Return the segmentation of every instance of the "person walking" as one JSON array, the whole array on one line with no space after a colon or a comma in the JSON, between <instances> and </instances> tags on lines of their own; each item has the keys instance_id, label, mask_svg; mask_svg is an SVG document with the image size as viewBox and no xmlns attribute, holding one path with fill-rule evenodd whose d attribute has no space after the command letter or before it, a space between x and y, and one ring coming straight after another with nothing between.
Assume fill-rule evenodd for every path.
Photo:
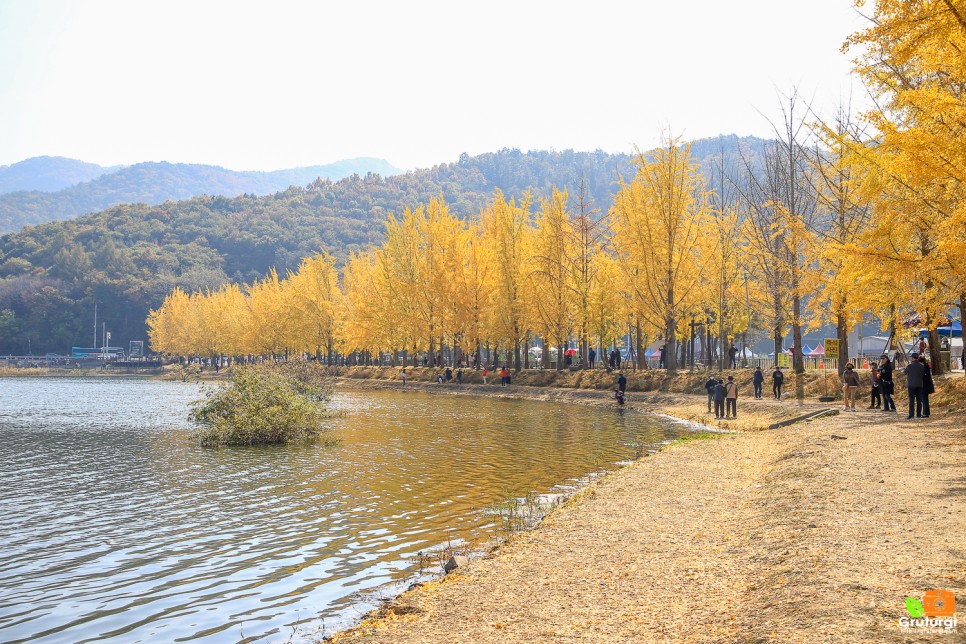
<instances>
[{"instance_id":1,"label":"person walking","mask_svg":"<svg viewBox=\"0 0 966 644\"><path fill-rule=\"evenodd\" d=\"M753 376L754 398L757 399L762 399L762 394L764 378L761 368L759 366L755 368Z\"/></svg>"},{"instance_id":2,"label":"person walking","mask_svg":"<svg viewBox=\"0 0 966 644\"><path fill-rule=\"evenodd\" d=\"M737 368L737 358L738 350L736 346L732 345L728 352L730 364L732 369Z\"/></svg>"},{"instance_id":3,"label":"person walking","mask_svg":"<svg viewBox=\"0 0 966 644\"><path fill-rule=\"evenodd\" d=\"M502 367L500 372L501 380L501 387L507 387L508 372L506 366Z\"/></svg>"},{"instance_id":4,"label":"person walking","mask_svg":"<svg viewBox=\"0 0 966 644\"><path fill-rule=\"evenodd\" d=\"M714 391L714 411L716 419L723 419L725 415L725 401L727 392L722 380L717 378Z\"/></svg>"},{"instance_id":5,"label":"person walking","mask_svg":"<svg viewBox=\"0 0 966 644\"><path fill-rule=\"evenodd\" d=\"M590 369L594 369L595 367L596 356L596 352L594 348L590 348L588 352L588 364Z\"/></svg>"},{"instance_id":6,"label":"person walking","mask_svg":"<svg viewBox=\"0 0 966 644\"><path fill-rule=\"evenodd\" d=\"M463 371L461 366L457 370L456 374L457 384L462 384L463 380Z\"/></svg>"},{"instance_id":7,"label":"person walking","mask_svg":"<svg viewBox=\"0 0 966 644\"><path fill-rule=\"evenodd\" d=\"M879 368L879 373L880 391L883 401L882 412L896 412L896 406L893 398L894 390L893 374L894 368L892 363L887 354L883 354L880 359Z\"/></svg>"},{"instance_id":8,"label":"person walking","mask_svg":"<svg viewBox=\"0 0 966 644\"><path fill-rule=\"evenodd\" d=\"M621 372L618 379L618 388L622 395L626 392L626 388L627 380L625 375Z\"/></svg>"},{"instance_id":9,"label":"person walking","mask_svg":"<svg viewBox=\"0 0 966 644\"><path fill-rule=\"evenodd\" d=\"M708 413L712 413L712 407L714 399L715 391L715 387L717 383L714 373L710 373L709 377L704 386L708 396Z\"/></svg>"},{"instance_id":10,"label":"person walking","mask_svg":"<svg viewBox=\"0 0 966 644\"><path fill-rule=\"evenodd\" d=\"M485 386L487 383L487 378L489 373L487 368L488 367L484 366L482 372L482 381Z\"/></svg>"},{"instance_id":11,"label":"person walking","mask_svg":"<svg viewBox=\"0 0 966 644\"><path fill-rule=\"evenodd\" d=\"M903 370L906 375L907 380L908 398L909 409L907 419L912 419L915 417L921 417L921 413L923 405L923 395L925 367L918 359L918 354L914 353L910 355L911 361Z\"/></svg>"},{"instance_id":12,"label":"person walking","mask_svg":"<svg viewBox=\"0 0 966 644\"><path fill-rule=\"evenodd\" d=\"M784 380L784 375L779 366L776 366L771 376L773 381L773 393L775 399L780 400L781 398L781 391Z\"/></svg>"},{"instance_id":13,"label":"person walking","mask_svg":"<svg viewBox=\"0 0 966 644\"><path fill-rule=\"evenodd\" d=\"M858 374L854 370L854 364L848 363L842 376L845 407L845 411L855 411L855 400L859 382Z\"/></svg>"},{"instance_id":14,"label":"person walking","mask_svg":"<svg viewBox=\"0 0 966 644\"><path fill-rule=\"evenodd\" d=\"M666 355L667 349L666 345L662 345L659 350L659 368L664 369L666 368Z\"/></svg>"},{"instance_id":15,"label":"person walking","mask_svg":"<svg viewBox=\"0 0 966 644\"><path fill-rule=\"evenodd\" d=\"M736 406L738 391L738 387L733 376L729 375L728 377L728 381L725 386L726 394L726 418L737 418Z\"/></svg>"},{"instance_id":16,"label":"person walking","mask_svg":"<svg viewBox=\"0 0 966 644\"><path fill-rule=\"evenodd\" d=\"M930 415L929 395L935 392L931 366L924 356L920 356L919 360L924 366L922 401L921 410L917 407L917 416L921 415L922 418L928 418Z\"/></svg>"},{"instance_id":17,"label":"person walking","mask_svg":"<svg viewBox=\"0 0 966 644\"><path fill-rule=\"evenodd\" d=\"M882 399L880 392L880 386L879 371L877 366L873 365L870 378L871 392L870 405L867 409L876 409L881 407Z\"/></svg>"},{"instance_id":18,"label":"person walking","mask_svg":"<svg viewBox=\"0 0 966 644\"><path fill-rule=\"evenodd\" d=\"M406 368L403 368L401 372L401 380L404 387L406 385L407 377Z\"/></svg>"}]
</instances>

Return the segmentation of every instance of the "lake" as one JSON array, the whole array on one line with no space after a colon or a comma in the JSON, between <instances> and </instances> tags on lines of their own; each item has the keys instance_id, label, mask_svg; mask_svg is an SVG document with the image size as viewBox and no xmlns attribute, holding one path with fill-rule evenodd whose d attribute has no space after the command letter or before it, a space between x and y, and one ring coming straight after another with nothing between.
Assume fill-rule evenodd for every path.
<instances>
[{"instance_id":1,"label":"lake","mask_svg":"<svg viewBox=\"0 0 966 644\"><path fill-rule=\"evenodd\" d=\"M201 392L197 384L134 379L0 378L0 642L183 641L315 641L361 615L378 598L400 588L419 570L417 554L499 536L504 527L491 508L508 498L548 491L632 457L642 448L675 437L681 428L661 418L628 410L470 396L391 391L338 392L332 404L348 415L330 421L337 445L204 449L193 438L186 411Z\"/></svg>"}]
</instances>

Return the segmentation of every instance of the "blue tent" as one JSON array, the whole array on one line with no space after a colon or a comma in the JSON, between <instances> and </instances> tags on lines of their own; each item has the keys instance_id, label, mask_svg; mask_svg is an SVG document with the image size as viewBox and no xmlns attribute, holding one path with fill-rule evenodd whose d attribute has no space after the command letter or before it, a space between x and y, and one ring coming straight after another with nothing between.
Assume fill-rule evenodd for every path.
<instances>
[{"instance_id":1,"label":"blue tent","mask_svg":"<svg viewBox=\"0 0 966 644\"><path fill-rule=\"evenodd\" d=\"M813 350L807 345L809 344L804 344L803 349L803 355L807 355Z\"/></svg>"},{"instance_id":2,"label":"blue tent","mask_svg":"<svg viewBox=\"0 0 966 644\"><path fill-rule=\"evenodd\" d=\"M938 334L940 338L945 337L963 337L962 321L953 321L951 325L942 326L938 327ZM928 336L928 329L920 329L919 336L920 338L924 338Z\"/></svg>"}]
</instances>

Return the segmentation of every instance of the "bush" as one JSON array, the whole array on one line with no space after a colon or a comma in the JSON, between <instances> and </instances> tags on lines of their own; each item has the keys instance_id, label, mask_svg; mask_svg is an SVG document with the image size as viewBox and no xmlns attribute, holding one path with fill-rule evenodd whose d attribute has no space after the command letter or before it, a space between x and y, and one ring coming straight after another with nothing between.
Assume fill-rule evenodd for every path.
<instances>
[{"instance_id":1,"label":"bush","mask_svg":"<svg viewBox=\"0 0 966 644\"><path fill-rule=\"evenodd\" d=\"M189 418L201 426L199 433L203 446L278 444L294 441L313 441L322 433L324 421L331 416L326 407L331 395L322 370L303 365L244 367L236 368L229 381L219 387L207 391L205 399L196 402Z\"/></svg>"}]
</instances>

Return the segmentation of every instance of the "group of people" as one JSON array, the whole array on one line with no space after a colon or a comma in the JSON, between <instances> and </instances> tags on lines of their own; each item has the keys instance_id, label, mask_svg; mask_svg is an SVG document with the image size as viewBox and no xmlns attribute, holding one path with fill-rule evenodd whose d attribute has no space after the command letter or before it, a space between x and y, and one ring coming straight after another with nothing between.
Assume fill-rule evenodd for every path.
<instances>
[{"instance_id":1,"label":"group of people","mask_svg":"<svg viewBox=\"0 0 966 644\"><path fill-rule=\"evenodd\" d=\"M910 364L903 369L906 376L909 401L908 419L919 418L928 418L930 414L929 395L935 392L930 363L923 355L912 352ZM896 412L893 377L894 366L888 355L882 355L879 361L871 370L871 400L868 409L881 409L886 412ZM704 384L708 397L708 413L714 412L716 418L736 418L737 385L731 375L726 382L712 373ZM849 363L845 367L842 377L845 411L856 411L856 399L861 380L853 364ZM776 366L771 374L774 399L781 400L784 382L784 374L781 368ZM752 379L755 399L762 399L765 376L760 367L756 367Z\"/></svg>"},{"instance_id":2,"label":"group of people","mask_svg":"<svg viewBox=\"0 0 966 644\"><path fill-rule=\"evenodd\" d=\"M929 395L935 392L931 366L925 356L918 353L911 353L910 362L903 370L906 376L909 405L907 419L920 418L928 418L930 414ZM878 364L873 366L871 373L871 399L868 409L880 409L885 412L897 412L893 398L894 392L893 374L895 368L887 355L882 355ZM852 365L847 365L846 372L848 373ZM854 409L854 394L851 409ZM845 382L844 387L849 387Z\"/></svg>"},{"instance_id":3,"label":"group of people","mask_svg":"<svg viewBox=\"0 0 966 644\"><path fill-rule=\"evenodd\" d=\"M727 381L715 377L712 372L705 384L705 388L708 395L708 412L711 413L713 404L715 419L728 419L737 418L737 401L738 387L733 376L728 376Z\"/></svg>"},{"instance_id":4,"label":"group of people","mask_svg":"<svg viewBox=\"0 0 966 644\"><path fill-rule=\"evenodd\" d=\"M445 384L451 382L454 378L454 373L452 369L448 367L443 372L436 373L436 382L439 384ZM510 383L510 375L507 367L503 366L500 371L501 381L501 386L507 387ZM463 384L463 371L462 367L457 367L455 374L456 384ZM486 385L490 373L488 367L483 367L481 372L482 384ZM405 385L408 377L406 368L402 368L400 376L402 384Z\"/></svg>"}]
</instances>

